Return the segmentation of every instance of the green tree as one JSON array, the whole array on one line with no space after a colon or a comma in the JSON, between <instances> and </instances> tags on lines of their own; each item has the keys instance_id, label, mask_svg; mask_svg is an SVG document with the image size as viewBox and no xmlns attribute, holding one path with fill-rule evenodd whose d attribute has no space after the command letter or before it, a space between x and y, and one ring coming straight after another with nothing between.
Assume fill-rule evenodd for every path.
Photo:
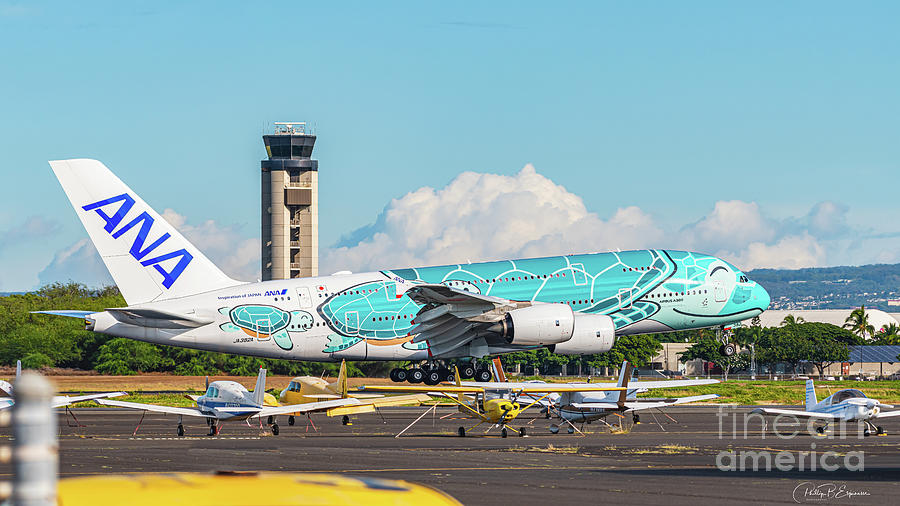
<instances>
[{"instance_id":1,"label":"green tree","mask_svg":"<svg viewBox=\"0 0 900 506\"><path fill-rule=\"evenodd\" d=\"M745 353L736 353L731 356L726 356L721 353L719 341L714 336L705 336L683 353L679 360L683 363L692 360L699 359L716 364L723 372L724 380L727 381L729 373L733 370L743 369L749 367L749 356Z\"/></svg>"},{"instance_id":2,"label":"green tree","mask_svg":"<svg viewBox=\"0 0 900 506\"><path fill-rule=\"evenodd\" d=\"M845 320L843 327L849 329L855 334L864 339L872 336L876 333L874 327L870 322L864 305L859 308L853 310Z\"/></svg>"},{"instance_id":3,"label":"green tree","mask_svg":"<svg viewBox=\"0 0 900 506\"><path fill-rule=\"evenodd\" d=\"M595 355L587 363L592 367L602 367L619 368L624 360L628 360L635 367L641 367L649 364L650 360L662 349L662 345L651 335L641 334L639 335L624 335L617 338L613 347L609 352Z\"/></svg>"},{"instance_id":4,"label":"green tree","mask_svg":"<svg viewBox=\"0 0 900 506\"><path fill-rule=\"evenodd\" d=\"M793 326L805 322L805 320L802 316L795 318L793 314L789 314L785 316L780 325L783 326Z\"/></svg>"},{"instance_id":5,"label":"green tree","mask_svg":"<svg viewBox=\"0 0 900 506\"><path fill-rule=\"evenodd\" d=\"M113 338L100 347L95 365L95 369L102 374L123 375L130 375L139 372L161 371L171 369L174 365L174 361L163 356L159 347L148 343L124 338Z\"/></svg>"}]
</instances>

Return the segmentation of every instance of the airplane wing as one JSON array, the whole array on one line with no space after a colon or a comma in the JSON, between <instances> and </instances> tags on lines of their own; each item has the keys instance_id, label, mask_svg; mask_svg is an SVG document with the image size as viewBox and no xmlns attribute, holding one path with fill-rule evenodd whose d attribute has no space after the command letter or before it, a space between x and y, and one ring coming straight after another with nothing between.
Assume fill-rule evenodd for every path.
<instances>
[{"instance_id":1,"label":"airplane wing","mask_svg":"<svg viewBox=\"0 0 900 506\"><path fill-rule=\"evenodd\" d=\"M266 416L293 413L305 413L317 411L322 411L337 407L360 404L359 399L349 398L339 399L326 401L271 407L266 406L261 409L257 416Z\"/></svg>"},{"instance_id":2,"label":"airplane wing","mask_svg":"<svg viewBox=\"0 0 900 506\"><path fill-rule=\"evenodd\" d=\"M0 400L0 410L8 409L14 405L14 400L10 398L3 398L1 399Z\"/></svg>"},{"instance_id":3,"label":"airplane wing","mask_svg":"<svg viewBox=\"0 0 900 506\"><path fill-rule=\"evenodd\" d=\"M717 394L707 394L703 395L691 396L668 399L640 399L633 401L627 401L623 404L627 410L634 411L671 406L675 405L714 399L720 396Z\"/></svg>"},{"instance_id":4,"label":"airplane wing","mask_svg":"<svg viewBox=\"0 0 900 506\"><path fill-rule=\"evenodd\" d=\"M432 400L428 394L418 394L393 396L385 396L361 401L362 404L372 405L376 407L402 406L417 405Z\"/></svg>"},{"instance_id":5,"label":"airplane wing","mask_svg":"<svg viewBox=\"0 0 900 506\"><path fill-rule=\"evenodd\" d=\"M43 314L76 318L80 318L82 319L96 312L96 311L67 310L47 310L45 311L32 311L29 313L36 314Z\"/></svg>"},{"instance_id":6,"label":"airplane wing","mask_svg":"<svg viewBox=\"0 0 900 506\"><path fill-rule=\"evenodd\" d=\"M582 410L601 409L617 410L620 407L615 403L597 402L595 403L574 403L566 405L565 408L569 408L569 407Z\"/></svg>"},{"instance_id":7,"label":"airplane wing","mask_svg":"<svg viewBox=\"0 0 900 506\"><path fill-rule=\"evenodd\" d=\"M876 418L882 418L895 417L900 416L900 410L894 410L896 411L891 411L885 412L883 411L874 417Z\"/></svg>"},{"instance_id":8,"label":"airplane wing","mask_svg":"<svg viewBox=\"0 0 900 506\"><path fill-rule=\"evenodd\" d=\"M82 395L78 396L54 396L52 399L51 404L53 408L61 407L79 402L122 396L127 395L126 392L120 392L114 392Z\"/></svg>"},{"instance_id":9,"label":"airplane wing","mask_svg":"<svg viewBox=\"0 0 900 506\"><path fill-rule=\"evenodd\" d=\"M531 302L518 302L498 297L483 295L439 284L419 284L408 289L405 293L415 302L424 306L412 321L416 324L408 333L415 336L411 342L417 343L427 341L432 355L437 356L447 353L467 344L478 335L477 331L502 319L507 311L528 306Z\"/></svg>"},{"instance_id":10,"label":"airplane wing","mask_svg":"<svg viewBox=\"0 0 900 506\"><path fill-rule=\"evenodd\" d=\"M807 411L793 410L773 408L764 408L760 407L753 410L751 413L775 416L780 415L788 415L805 418L811 418L834 419L838 418L835 415L827 413Z\"/></svg>"},{"instance_id":11,"label":"airplane wing","mask_svg":"<svg viewBox=\"0 0 900 506\"><path fill-rule=\"evenodd\" d=\"M441 395L445 393L484 393L484 389L480 387L452 386L427 386L405 385L401 386L385 385L365 385L359 387L359 391L394 392L395 393L434 393L434 395Z\"/></svg>"},{"instance_id":12,"label":"airplane wing","mask_svg":"<svg viewBox=\"0 0 900 506\"><path fill-rule=\"evenodd\" d=\"M679 388L692 386L705 385L720 383L720 381L716 379L697 379L695 380L671 380L649 381L633 381L628 384L629 388L642 388L646 389L667 388Z\"/></svg>"},{"instance_id":13,"label":"airplane wing","mask_svg":"<svg viewBox=\"0 0 900 506\"><path fill-rule=\"evenodd\" d=\"M214 415L204 413L197 408L174 407L140 403L119 401L104 399L97 399L96 402L103 405L121 407L130 409L156 412L189 416L193 416L209 418L215 418Z\"/></svg>"}]
</instances>

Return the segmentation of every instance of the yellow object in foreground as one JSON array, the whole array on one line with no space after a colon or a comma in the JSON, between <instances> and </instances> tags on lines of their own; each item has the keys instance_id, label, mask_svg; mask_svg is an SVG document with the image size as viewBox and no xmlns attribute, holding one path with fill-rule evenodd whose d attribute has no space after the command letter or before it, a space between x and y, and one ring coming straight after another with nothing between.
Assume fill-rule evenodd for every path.
<instances>
[{"instance_id":1,"label":"yellow object in foreground","mask_svg":"<svg viewBox=\"0 0 900 506\"><path fill-rule=\"evenodd\" d=\"M62 506L151 505L230 506L264 504L271 506L302 505L365 505L369 506L388 505L402 506L439 505L460 505L458 501L438 490L404 481L327 474L235 472L214 474L192 473L144 474L82 477L60 480L58 488L58 504Z\"/></svg>"}]
</instances>

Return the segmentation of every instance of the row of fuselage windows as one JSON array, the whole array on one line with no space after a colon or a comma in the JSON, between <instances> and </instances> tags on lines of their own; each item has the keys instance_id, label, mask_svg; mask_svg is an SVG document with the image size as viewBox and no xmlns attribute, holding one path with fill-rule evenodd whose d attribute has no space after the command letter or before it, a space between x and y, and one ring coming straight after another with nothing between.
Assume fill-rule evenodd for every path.
<instances>
[{"instance_id":1,"label":"row of fuselage windows","mask_svg":"<svg viewBox=\"0 0 900 506\"><path fill-rule=\"evenodd\" d=\"M696 290L691 290L679 292L672 292L656 294L649 294L648 298L652 299L659 298L673 297L677 296L694 295L700 295L707 294L707 290L703 289L703 290L698 289Z\"/></svg>"}]
</instances>

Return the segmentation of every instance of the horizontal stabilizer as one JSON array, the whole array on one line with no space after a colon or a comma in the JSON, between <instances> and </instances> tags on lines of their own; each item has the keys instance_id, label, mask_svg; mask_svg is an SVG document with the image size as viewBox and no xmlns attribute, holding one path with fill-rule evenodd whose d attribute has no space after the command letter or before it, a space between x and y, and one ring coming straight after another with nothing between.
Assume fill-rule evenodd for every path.
<instances>
[{"instance_id":1,"label":"horizontal stabilizer","mask_svg":"<svg viewBox=\"0 0 900 506\"><path fill-rule=\"evenodd\" d=\"M96 312L93 311L65 310L64 310L49 310L45 311L32 311L31 314L44 314L82 319Z\"/></svg>"},{"instance_id":2,"label":"horizontal stabilizer","mask_svg":"<svg viewBox=\"0 0 900 506\"><path fill-rule=\"evenodd\" d=\"M200 327L211 323L215 320L211 318L202 318L195 315L191 315L149 308L139 307L127 307L123 308L111 308L106 311L118 321L127 324L152 328L170 328L174 329L193 328Z\"/></svg>"}]
</instances>

